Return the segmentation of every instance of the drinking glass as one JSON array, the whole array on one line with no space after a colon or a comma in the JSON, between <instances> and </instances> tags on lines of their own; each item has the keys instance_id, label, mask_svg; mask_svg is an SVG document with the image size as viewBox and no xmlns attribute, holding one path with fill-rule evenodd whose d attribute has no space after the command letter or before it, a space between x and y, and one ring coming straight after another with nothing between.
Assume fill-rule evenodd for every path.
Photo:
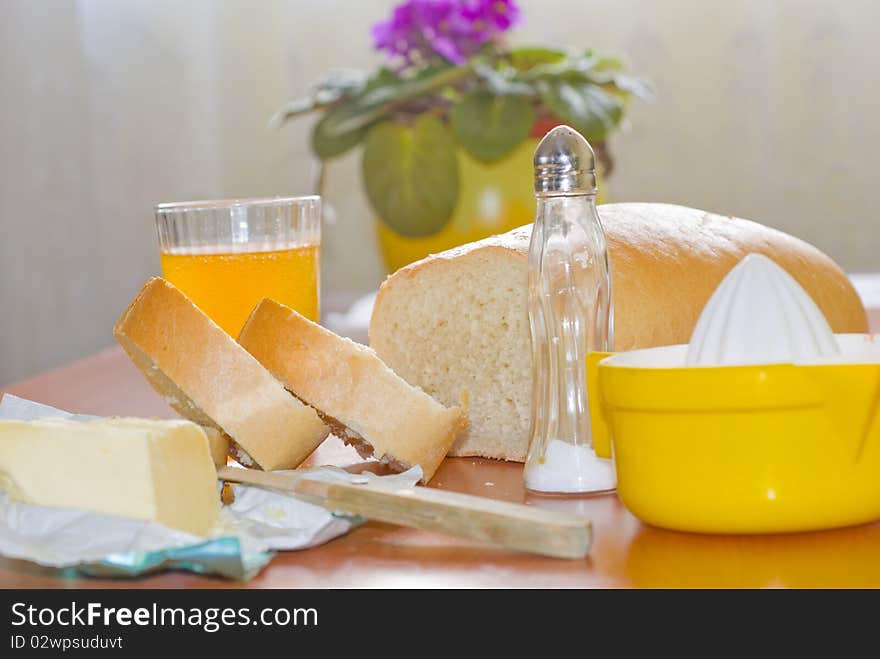
<instances>
[{"instance_id":1,"label":"drinking glass","mask_svg":"<svg viewBox=\"0 0 880 659\"><path fill-rule=\"evenodd\" d=\"M315 322L319 319L319 289L321 201L319 196L311 196L201 201L159 204L155 210L163 276L185 294L231 336L236 337L255 306L264 298L269 297L294 309Z\"/></svg>"}]
</instances>

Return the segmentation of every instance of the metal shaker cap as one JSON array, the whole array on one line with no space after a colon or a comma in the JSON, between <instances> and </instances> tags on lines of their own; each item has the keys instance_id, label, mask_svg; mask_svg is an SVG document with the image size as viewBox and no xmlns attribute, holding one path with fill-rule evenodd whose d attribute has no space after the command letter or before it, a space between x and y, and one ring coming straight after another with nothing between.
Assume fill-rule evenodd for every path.
<instances>
[{"instance_id":1,"label":"metal shaker cap","mask_svg":"<svg viewBox=\"0 0 880 659\"><path fill-rule=\"evenodd\" d=\"M564 195L595 194L597 190L594 152L585 138L577 131L566 125L561 125L554 128L547 133L536 148L534 156L534 188L536 195L559 196Z\"/></svg>"}]
</instances>

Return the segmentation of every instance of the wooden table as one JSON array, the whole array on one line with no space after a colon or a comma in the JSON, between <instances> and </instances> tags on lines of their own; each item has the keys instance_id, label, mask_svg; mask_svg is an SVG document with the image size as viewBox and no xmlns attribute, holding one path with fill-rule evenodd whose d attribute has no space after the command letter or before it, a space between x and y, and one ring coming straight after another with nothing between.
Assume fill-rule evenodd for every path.
<instances>
[{"instance_id":1,"label":"wooden table","mask_svg":"<svg viewBox=\"0 0 880 659\"><path fill-rule=\"evenodd\" d=\"M170 573L134 580L107 580L56 577L53 572L18 560L0 559L0 588L125 587L448 587L618 587L641 586L849 587L864 586L880 587L880 523L831 531L769 536L709 536L666 531L646 526L630 515L614 495L564 499L529 496L523 491L520 464L465 458L447 459L433 480L432 486L582 514L593 520L595 541L590 557L584 560L556 560L517 554L448 537L370 522L323 546L303 551L281 553L254 579L246 584L182 573ZM174 412L157 396L118 348L110 348L82 361L6 388L8 392L81 413L174 417ZM314 463L346 466L360 462L354 452L332 438L323 444L310 460ZM880 310L871 310L872 329L880 331Z\"/></svg>"}]
</instances>

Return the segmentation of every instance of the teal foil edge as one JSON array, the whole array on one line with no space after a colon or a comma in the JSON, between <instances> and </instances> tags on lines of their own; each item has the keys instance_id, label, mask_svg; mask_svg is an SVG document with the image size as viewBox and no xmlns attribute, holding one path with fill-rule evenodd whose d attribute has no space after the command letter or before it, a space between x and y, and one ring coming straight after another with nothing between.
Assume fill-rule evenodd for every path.
<instances>
[{"instance_id":1,"label":"teal foil edge","mask_svg":"<svg viewBox=\"0 0 880 659\"><path fill-rule=\"evenodd\" d=\"M243 553L238 538L231 536L216 538L196 544L148 552L128 552L109 555L102 560L61 569L62 576L74 577L80 575L105 578L134 577L170 570L179 570L205 575L215 575L242 581L252 579L273 558L274 552Z\"/></svg>"}]
</instances>

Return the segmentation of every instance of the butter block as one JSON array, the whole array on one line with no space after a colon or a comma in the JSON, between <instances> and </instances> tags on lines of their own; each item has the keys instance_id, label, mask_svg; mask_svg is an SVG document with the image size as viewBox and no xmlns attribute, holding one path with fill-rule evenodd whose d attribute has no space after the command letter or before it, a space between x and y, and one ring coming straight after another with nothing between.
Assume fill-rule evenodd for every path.
<instances>
[{"instance_id":1,"label":"butter block","mask_svg":"<svg viewBox=\"0 0 880 659\"><path fill-rule=\"evenodd\" d=\"M128 418L113 418L84 422L62 419L45 419L34 421L0 420L0 488L15 500L36 505L90 510L109 514L153 521L200 536L206 536L216 524L220 508L215 469L208 437L199 425L183 420L165 421Z\"/></svg>"}]
</instances>

